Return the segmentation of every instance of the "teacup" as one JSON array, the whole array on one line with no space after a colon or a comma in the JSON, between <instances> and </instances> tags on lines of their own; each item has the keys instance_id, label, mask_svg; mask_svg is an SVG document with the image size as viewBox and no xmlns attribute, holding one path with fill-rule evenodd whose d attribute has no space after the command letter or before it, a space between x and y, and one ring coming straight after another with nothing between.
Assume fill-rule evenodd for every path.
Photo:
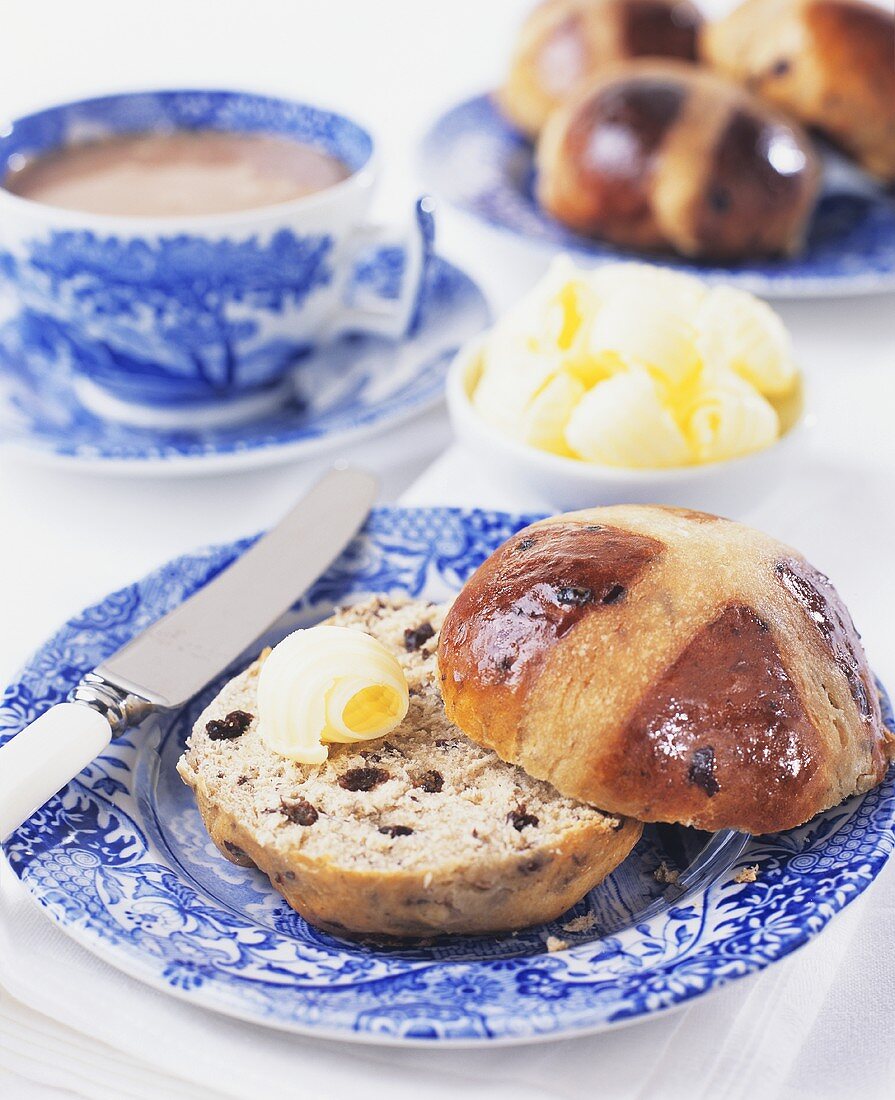
<instances>
[{"instance_id":1,"label":"teacup","mask_svg":"<svg viewBox=\"0 0 895 1100\"><path fill-rule=\"evenodd\" d=\"M112 95L48 108L0 128L0 174L26 159L71 144L113 135L192 129L274 134L300 141L342 161L351 174L317 193L274 205L228 214L164 217L117 216L74 211L23 198L0 187L0 275L10 288L27 338L68 357L87 402L105 413L136 422L190 423L201 413L218 420L241 416L279 398L297 361L317 346L345 332L374 333L398 339L412 327L432 243L433 222L428 200L420 200L407 229L366 224L374 179L374 141L367 131L349 118L314 106L243 92L174 90Z\"/></svg>"}]
</instances>

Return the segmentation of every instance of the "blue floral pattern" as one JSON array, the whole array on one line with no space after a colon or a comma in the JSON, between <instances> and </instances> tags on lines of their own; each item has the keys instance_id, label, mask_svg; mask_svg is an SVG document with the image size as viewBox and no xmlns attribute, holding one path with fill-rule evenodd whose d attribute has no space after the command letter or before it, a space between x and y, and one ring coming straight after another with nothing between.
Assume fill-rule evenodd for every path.
<instances>
[{"instance_id":1,"label":"blue floral pattern","mask_svg":"<svg viewBox=\"0 0 895 1100\"><path fill-rule=\"evenodd\" d=\"M41 230L30 220L8 212L3 221L0 275L14 286L18 300L28 312L27 334L38 343L66 341L81 374L118 399L159 406L221 401L240 392L262 391L280 381L291 365L314 346L323 321L341 305L342 283L351 288L351 271L336 279L338 263L351 264L346 252L355 231L350 210L321 208L308 231L291 222L288 211L271 221L241 218L176 221L177 231L168 232L164 221L140 229L143 223L111 218L100 231L93 219L62 217ZM352 175L367 166L373 151L371 136L349 119L311 106L248 93L174 90L101 97L54 107L16 121L0 135L0 174L17 158L31 157L66 144L123 133L202 129L279 134L313 146L344 163Z\"/></svg>"},{"instance_id":2,"label":"blue floral pattern","mask_svg":"<svg viewBox=\"0 0 895 1100\"><path fill-rule=\"evenodd\" d=\"M407 252L402 246L381 246L361 253L356 262L353 278L346 297L346 304L353 307L370 298L381 301L394 302L399 300L407 268ZM435 243L435 223L432 200L427 196L417 201L414 214L420 238L424 271L429 271ZM407 331L410 336L418 331L424 307L426 283L425 277L421 282L416 298L409 311Z\"/></svg>"},{"instance_id":3,"label":"blue floral pattern","mask_svg":"<svg viewBox=\"0 0 895 1100\"><path fill-rule=\"evenodd\" d=\"M881 191L877 196L840 191L823 196L814 217L804 252L797 257L721 266L631 253L568 231L541 210L533 197L534 168L532 146L502 118L489 96L483 95L457 105L436 122L424 140L421 152L423 176L431 189L492 226L515 233L539 245L564 250L590 262L640 259L691 272L709 280L739 285L769 297L845 295L895 290L895 201Z\"/></svg>"},{"instance_id":4,"label":"blue floral pattern","mask_svg":"<svg viewBox=\"0 0 895 1100\"><path fill-rule=\"evenodd\" d=\"M6 442L74 463L151 464L162 470L187 462L200 466L210 458L226 458L238 465L312 454L345 440L349 435L372 431L414 415L441 399L447 367L459 347L488 324L490 315L480 290L463 272L435 256L427 267L413 333L398 345L378 337L346 337L306 358L296 370L296 396L290 403L251 422L230 426L171 431L131 427L101 418L86 409L76 396L75 381L81 350L45 317L25 312L0 327L0 425ZM375 278L375 256L366 260L370 279ZM395 261L390 253L385 259L387 281Z\"/></svg>"},{"instance_id":5,"label":"blue floral pattern","mask_svg":"<svg viewBox=\"0 0 895 1100\"><path fill-rule=\"evenodd\" d=\"M262 319L301 305L313 292L333 282L331 235L301 236L282 228L262 243L256 235L243 240L211 239L182 234L154 240L97 235L87 230L56 231L31 243L27 253L0 252L0 274L15 283L20 301L26 306L22 338L42 347L48 344L64 345L82 374L121 399L165 404L229 393L237 384L244 389L260 388L277 380L292 361L308 350L308 345L284 338L262 339Z\"/></svg>"},{"instance_id":6,"label":"blue floral pattern","mask_svg":"<svg viewBox=\"0 0 895 1100\"><path fill-rule=\"evenodd\" d=\"M787 833L757 838L722 833L712 837L669 826L648 827L635 852L615 874L557 922L513 936L456 939L409 945L344 942L312 928L287 907L258 872L230 865L214 851L189 794L172 767L195 717L216 684L181 712L159 717L116 743L21 828L4 846L12 867L52 919L92 950L134 976L204 1006L274 1026L326 1036L422 1043L517 1041L599 1029L659 1012L767 966L807 941L873 881L895 844L895 778ZM492 549L533 517L452 509L378 509L344 554L270 634L271 640L326 613L334 603L382 589L440 600L451 594ZM250 541L187 555L102 601L67 623L32 659L0 703L0 743L66 694L82 674L225 567ZM662 858L681 871L678 884L660 887L652 873ZM737 869L757 863L756 882L736 882ZM545 947L548 935L567 940L570 948L551 953Z\"/></svg>"},{"instance_id":7,"label":"blue floral pattern","mask_svg":"<svg viewBox=\"0 0 895 1100\"><path fill-rule=\"evenodd\" d=\"M406 258L404 250L399 247L392 247L376 253L371 257L363 256L357 266L354 287L355 292L371 287L380 299L393 301L398 299L404 275Z\"/></svg>"}]
</instances>

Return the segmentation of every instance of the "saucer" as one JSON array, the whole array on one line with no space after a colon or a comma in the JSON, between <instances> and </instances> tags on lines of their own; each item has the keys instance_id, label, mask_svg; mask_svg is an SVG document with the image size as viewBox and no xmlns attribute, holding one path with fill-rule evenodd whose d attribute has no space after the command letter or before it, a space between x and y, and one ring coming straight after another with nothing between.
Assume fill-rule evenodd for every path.
<instances>
[{"instance_id":1,"label":"saucer","mask_svg":"<svg viewBox=\"0 0 895 1100\"><path fill-rule=\"evenodd\" d=\"M532 145L503 119L487 93L458 104L439 117L423 140L420 155L420 170L427 188L487 224L519 236L544 249L561 249L592 263L636 258L697 275L709 281L722 281L767 297L837 297L895 290L895 202L854 174L830 173L827 192L821 199L811 224L805 250L797 257L719 265L624 250L581 236L565 228L542 211L533 197L534 162Z\"/></svg>"},{"instance_id":2,"label":"saucer","mask_svg":"<svg viewBox=\"0 0 895 1100\"><path fill-rule=\"evenodd\" d=\"M448 366L461 345L489 324L490 314L484 295L468 275L440 257L433 257L425 281L412 334L400 342L367 335L346 336L301 361L295 369L293 395L284 403L247 422L165 430L151 426L135 426L104 417L84 405L70 347L59 340L40 339L22 314L0 325L0 432L6 445L33 458L101 473L198 474L256 467L309 457L390 428L421 413L442 400Z\"/></svg>"}]
</instances>

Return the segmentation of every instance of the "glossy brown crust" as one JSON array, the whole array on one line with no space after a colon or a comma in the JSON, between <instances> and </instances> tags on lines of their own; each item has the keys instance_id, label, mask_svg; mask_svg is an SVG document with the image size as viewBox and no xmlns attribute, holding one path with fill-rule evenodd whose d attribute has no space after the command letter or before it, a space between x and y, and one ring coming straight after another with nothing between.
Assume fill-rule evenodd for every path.
<instances>
[{"instance_id":1,"label":"glossy brown crust","mask_svg":"<svg viewBox=\"0 0 895 1100\"><path fill-rule=\"evenodd\" d=\"M543 208L572 229L641 250L674 250L687 255L719 259L787 253L799 248L819 187L819 169L814 152L802 131L735 86L680 62L636 62L620 68L592 84L552 117L539 142L537 196Z\"/></svg>"},{"instance_id":2,"label":"glossy brown crust","mask_svg":"<svg viewBox=\"0 0 895 1100\"><path fill-rule=\"evenodd\" d=\"M773 167L769 158L760 151L772 149L796 162L804 154L790 127L746 109L735 109L718 139L704 185L704 198L695 208L694 229L702 254L721 256L757 255L769 251L787 251L792 228L804 219L806 188L804 171L786 174Z\"/></svg>"},{"instance_id":3,"label":"glossy brown crust","mask_svg":"<svg viewBox=\"0 0 895 1100\"><path fill-rule=\"evenodd\" d=\"M684 510L643 506L619 506L576 513L527 528L489 558L467 583L444 624L438 658L447 715L470 736L569 796L636 818L763 833L794 827L847 797L878 784L895 752L895 736L883 726L874 682L849 614L829 581L787 546L734 522ZM603 566L591 588L604 597L582 600L568 619L557 611L554 595L565 546L574 546L574 570L589 557ZM611 576L625 594L606 603L605 592Z\"/></svg>"},{"instance_id":4,"label":"glossy brown crust","mask_svg":"<svg viewBox=\"0 0 895 1100\"><path fill-rule=\"evenodd\" d=\"M621 798L638 799L644 790L655 792L657 806L670 791L683 817L699 818L702 828L745 827L769 819L775 829L797 824L813 815L816 801L822 743L787 672L768 623L748 607L730 606L722 611L692 641L636 708L607 755L606 768ZM736 777L747 769L751 783L730 785L729 777ZM644 807L648 816L654 811L649 802Z\"/></svg>"},{"instance_id":5,"label":"glossy brown crust","mask_svg":"<svg viewBox=\"0 0 895 1100\"><path fill-rule=\"evenodd\" d=\"M886 182L895 182L895 16L891 10L857 0L746 0L725 18L703 28L700 39L701 54L712 66L824 134L857 160L864 168Z\"/></svg>"},{"instance_id":6,"label":"glossy brown crust","mask_svg":"<svg viewBox=\"0 0 895 1100\"><path fill-rule=\"evenodd\" d=\"M570 120L562 144L566 167L553 178L543 164L539 192L542 203L572 229L599 235L634 248L654 248L662 235L654 215L651 198L657 159L664 139L680 113L687 94L679 81L658 76L634 82L617 81L608 84L586 100Z\"/></svg>"},{"instance_id":7,"label":"glossy brown crust","mask_svg":"<svg viewBox=\"0 0 895 1100\"><path fill-rule=\"evenodd\" d=\"M694 61L697 54L698 31L702 21L697 9L688 3L677 3L666 0L628 0L620 8L622 46L621 57L627 58L644 57L668 57Z\"/></svg>"},{"instance_id":8,"label":"glossy brown crust","mask_svg":"<svg viewBox=\"0 0 895 1100\"><path fill-rule=\"evenodd\" d=\"M864 661L861 642L850 616L827 577L804 560L786 558L777 562L774 569L776 577L798 604L826 644L835 663L845 676L853 700L863 718L871 724L879 718L877 693L873 679Z\"/></svg>"},{"instance_id":9,"label":"glossy brown crust","mask_svg":"<svg viewBox=\"0 0 895 1100\"><path fill-rule=\"evenodd\" d=\"M520 725L528 686L537 677L549 652L582 618L595 614L614 614L650 563L664 548L656 540L610 528L557 523L530 530L510 539L478 569L474 583L464 586L442 626L439 654L443 696L451 699L452 720L466 730L475 720L487 696L487 708L498 708L501 725L509 732Z\"/></svg>"},{"instance_id":10,"label":"glossy brown crust","mask_svg":"<svg viewBox=\"0 0 895 1100\"><path fill-rule=\"evenodd\" d=\"M537 135L554 109L607 67L630 58L652 56L695 60L701 17L696 7L687 0L548 0L534 9L519 32L506 81L496 97L502 110L517 127L532 137Z\"/></svg>"}]
</instances>

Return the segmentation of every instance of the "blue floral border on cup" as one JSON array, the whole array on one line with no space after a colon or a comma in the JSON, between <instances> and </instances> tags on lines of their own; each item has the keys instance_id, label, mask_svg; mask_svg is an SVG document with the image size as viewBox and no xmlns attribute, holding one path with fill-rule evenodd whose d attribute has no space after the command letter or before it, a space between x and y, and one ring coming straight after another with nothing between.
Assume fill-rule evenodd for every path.
<instances>
[{"instance_id":1,"label":"blue floral border on cup","mask_svg":"<svg viewBox=\"0 0 895 1100\"><path fill-rule=\"evenodd\" d=\"M374 140L365 129L345 116L313 106L245 92L170 90L105 96L52 107L15 121L0 140L0 171L23 159L69 144L122 133L210 129L283 135L321 150L348 166L349 177L323 191L287 202L234 213L163 218L95 215L34 202L0 189L0 276L10 287L33 335L35 317L41 319L47 341L66 340L86 382L120 402L163 407L215 404L285 385L293 365L315 347L349 328L401 337L412 325L432 238L431 211L419 204L406 233L365 225L373 183ZM349 302L364 248L372 244L407 249L409 259L397 295L376 299L375 287L365 289L363 309Z\"/></svg>"}]
</instances>

